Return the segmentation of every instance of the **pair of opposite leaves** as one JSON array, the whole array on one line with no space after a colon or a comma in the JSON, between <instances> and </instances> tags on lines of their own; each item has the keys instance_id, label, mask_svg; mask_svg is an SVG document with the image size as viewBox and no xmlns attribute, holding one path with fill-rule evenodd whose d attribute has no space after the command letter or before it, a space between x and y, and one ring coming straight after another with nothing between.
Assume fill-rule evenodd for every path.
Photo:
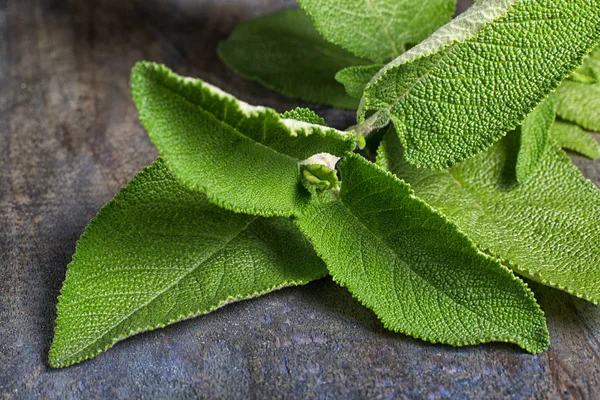
<instances>
[{"instance_id":1,"label":"pair of opposite leaves","mask_svg":"<svg viewBox=\"0 0 600 400\"><path fill-rule=\"evenodd\" d=\"M87 245L86 237L94 236L91 232L95 232L94 228L102 219L100 215L92 224L82 239L77 253L72 264L71 264L59 306L59 315L57 329L57 335L53 345L50 357L52 364L58 366L70 364L92 356L108 347L118 339L140 330L163 325L174 320L195 314L205 312L225 302L229 301L233 297L243 297L249 294L240 289L239 294L233 295L230 294L224 297L222 293L215 293L211 299L208 306L192 305L193 311L182 312L179 306L173 303L172 297L169 297L172 303L166 302L170 306L165 308L162 314L158 310L155 314L147 307L156 305L160 311L162 295L169 293L182 282L187 280L184 277L190 277L196 280L198 279L192 272L197 270L198 264L193 268L183 268L185 276L170 280L171 284L158 290L145 289L138 291L119 291L119 289L127 289L126 279L115 277L116 291L103 285L90 292L94 296L98 296L99 301L92 301L92 312L86 312L87 316L83 315L72 315L80 311L82 304L89 304L89 300L86 302L84 293L88 293L86 288L83 289L79 288L80 283L90 283L90 279L86 277L86 272L92 272L83 267L78 267L77 265L87 264L91 270L101 274L94 265L89 265L89 260L85 260L84 256L78 257L77 254L85 253L84 249ZM278 207L271 215L285 215L281 207L287 207L291 206L290 210L295 209L306 209L305 205L310 200L306 197L306 193L302 194L302 188L298 184L297 177L293 174L298 172L297 159L293 158L309 154L318 148L325 149L332 146L339 151L345 147L349 141L345 138L342 140L334 134L326 134L321 129L316 129L317 135L304 135L311 138L322 136L326 140L330 141L328 146L321 147L320 144L314 147L314 142L311 146L311 140L305 140L300 147L303 148L294 150L298 143L294 144L290 149L290 143L286 143L285 139L277 134L275 135L269 135L270 130L265 129L261 130L256 128L260 125L256 123L247 112L249 108L245 105L241 105L242 113L251 118L239 118L235 121L227 121L224 125L229 125L235 129L239 134L239 128L252 140L258 140L261 144L263 140L271 141L270 148L275 150L276 155L269 167L277 168L284 167L283 170L287 172L288 178L292 177L297 179L282 180L288 183L295 182L290 187L289 185L279 193L283 196L271 196L277 199ZM217 178L208 175L202 176L195 183L193 173L203 170L199 166L211 164L214 161L219 161L214 159L208 161L204 160L204 164L200 161L193 159L202 153L202 157L210 158L213 153L200 151L200 150L213 149L215 143L211 143L207 148L206 143L211 142L210 136L201 138L203 140L187 143L181 153L176 150L172 153L177 159L181 154L182 158L179 166L177 166L178 161L173 161L169 166L172 170L179 168L179 170L176 174L179 181L195 189L199 189L205 192L208 198L222 206L232 206L231 200L219 193L222 185L229 187L229 195L235 196L236 190L231 190L239 188L238 183L246 183L239 176L234 173L219 176L219 169L217 168L211 172L217 174ZM448 343L461 344L474 343L478 341L492 340L496 339L501 340L515 341L519 343L524 347L534 351L538 351L545 347L544 343L548 336L540 335L539 329L536 335L529 335L530 340L526 339L526 335L516 333L518 329L507 336L505 332L496 331L492 334L488 332L477 331L473 337L461 336L462 339L458 339L447 332L443 333L438 325L436 328L435 335L430 337L428 335L428 330L422 327L415 329L406 326L396 325L395 320L391 322L387 321L376 301L369 300L370 297L354 289L355 295L368 305L375 309L391 328L404 331L419 336L433 340L440 340ZM152 101L147 101L149 98L142 96L137 99L138 105L142 111L145 105L150 104L149 113L152 114L156 111L160 115L160 110L167 110L165 114L154 118L155 129L178 127L179 128L173 130L181 134L183 139L178 142L177 135L172 135L166 138L152 137L159 147L161 147L160 140L165 140L164 145L168 148L174 144L176 149L178 144L184 143L189 139L193 138L193 134L186 134L186 128L178 122L185 108L179 109L176 101L172 99L165 102L160 101L161 105L158 110L152 110ZM201 130L202 125L201 121L209 121L208 124L212 124L213 130L216 126L223 127L223 124L213 125L218 122L219 116L223 117L228 114L228 108L235 108L235 106L220 106L213 110L207 101L206 105L207 109L205 113L199 112L200 116L193 119L193 123L200 123L197 128ZM261 168L262 164L258 164L258 170L252 170L257 165L250 162L243 171L251 171L255 172L254 176L260 177L261 182L263 177L261 173L266 172L265 179L266 183L279 181L276 179L268 179L274 176L268 173L273 168ZM137 262L138 257L132 255L126 251L120 252L117 248L117 256L113 261L115 268L125 268L128 259ZM94 315L93 309L95 305L101 308L107 301L116 301L111 307L111 311L116 314L109 318L105 310L96 310L96 315L105 315L98 321L94 320L90 315ZM225 149L230 153L231 147L243 150L247 149L247 144L244 140L240 141L236 139L227 146L221 146L221 150ZM270 288L303 281L296 277L291 279L282 279L279 285L268 285L262 287L262 291L267 290ZM189 95L191 100L191 104L194 104L195 96L190 88L194 85L186 85L180 83L179 88ZM164 85L168 79L159 78L158 81L160 90L156 90L153 94L160 94L161 91L168 91L168 85ZM159 284L163 282L164 274L169 272L161 271L159 267L157 272L161 279L149 279L148 282ZM257 190L251 195L242 193L241 198L253 198L257 194L264 194L266 191ZM265 116L259 119L267 121L276 114L265 111ZM538 321L541 315L535 305L531 310L533 315L537 315ZM175 260L164 260L167 266L176 266L178 262L172 262ZM541 325L533 323L528 325L529 329L528 333L531 334L533 328ZM224 245L218 248L217 254L228 246L231 241L227 241ZM73 333L69 328L69 324L84 329L74 333L77 329L73 329ZM207 92L212 92L216 97L223 95L213 88ZM134 307L117 307L130 303L138 304ZM138 194L133 196L134 200L138 201L143 197ZM148 317L151 315L159 319L151 320L145 319L144 316ZM338 278L350 287L353 286L343 278ZM235 100L224 97L228 101L224 102L234 104ZM182 261L185 266L187 260L185 257L174 261ZM261 289L254 289L251 294L257 294L261 292ZM295 194L290 197L290 188L296 190ZM137 302L133 300L139 300L137 296L142 296L145 300ZM364 293L377 295L369 289ZM497 299L490 298L491 303L498 303ZM277 190L277 185L272 188L268 185L264 185L270 189ZM264 155L273 156L272 152L267 151ZM292 162L284 157L278 157L284 155L294 160ZM148 272L157 270L151 267L147 268ZM594 295L585 295L582 297L595 298ZM411 322L410 318L405 317L405 323ZM536 337L537 342L531 342L531 337ZM210 120L211 116L213 117L217 116L217 121ZM307 127L303 126L299 131L306 131ZM533 306L532 297L530 297L529 305ZM129 296L128 295L135 298L122 298L119 296ZM520 299L527 302L527 295ZM220 156L226 157L226 154L217 152ZM321 254L326 260L327 258L321 249ZM521 285L520 281L514 279L513 285L517 282ZM215 183L214 179L217 179L218 185L210 185ZM392 264L387 263L384 267L388 268ZM289 129L283 132L289 136ZM295 163L295 170L289 167ZM114 234L114 228L107 228ZM83 298L78 301L77 298L79 294ZM444 336L445 334L449 335L440 339L438 335ZM476 325L481 321L472 320ZM291 157L286 151L294 153ZM389 300L384 300L383 304L389 303ZM287 120L287 124L296 124ZM161 151L164 157L165 147ZM241 174L243 178L249 174ZM238 195L235 200L241 200ZM78 264L78 259L84 260ZM245 130L247 125L251 129ZM461 235L454 231L454 235ZM154 233L154 237L161 235ZM464 323L465 319L458 319ZM314 127L307 129L313 131ZM185 147L191 143L193 146ZM168 77L168 72L163 74ZM105 214L111 215L106 210ZM143 228L138 230L143 233ZM155 298L158 293L160 298ZM107 206L107 210L113 208ZM89 248L95 248L92 244ZM453 304L458 307L461 304ZM205 93L198 96L203 97ZM351 274L350 277L357 278ZM243 151L238 154L245 154ZM222 163L223 166L229 163ZM186 174L191 172L191 176ZM258 211L256 209L248 211ZM438 299L438 304L442 299ZM195 112L199 109L194 108ZM298 221L303 220L300 217ZM131 224L125 224L126 227ZM507 329L508 325L503 327ZM238 237L237 233L234 238ZM187 161L185 158L187 153ZM199 181L199 185L195 186ZM141 185L145 187L149 185ZM73 306L69 306L72 302ZM212 255L210 260L213 260ZM316 244L317 248L320 246ZM545 327L543 330L545 334ZM173 97L179 99L179 97Z\"/></svg>"},{"instance_id":2,"label":"pair of opposite leaves","mask_svg":"<svg viewBox=\"0 0 600 400\"><path fill-rule=\"evenodd\" d=\"M496 259L480 251L459 230L461 220L452 223L415 196L408 185L351 152L354 146L354 136L310 123L280 117L272 110L249 106L200 81L179 78L162 66L141 62L133 71L132 86L140 117L163 157L136 176L92 221L79 242L60 295L55 337L50 353L51 366L65 366L90 358L127 336L207 312L235 300L252 297L285 286L302 284L329 274L381 317L385 327L435 342L463 345L496 340L514 342L534 353L544 350L549 343L544 317L527 286ZM309 195L300 183L298 161L318 149L345 156L339 167L343 178L339 197ZM598 194L568 161L561 158L557 169L566 175L575 195L588 190L576 203L597 203ZM289 161L296 166L296 178L271 181L261 166L280 168ZM503 173L511 145L504 146L488 167L491 174ZM385 143L392 156L381 157L380 163L406 178L396 165L386 165L386 160L402 160L398 148ZM462 210L463 193L455 193L448 217ZM551 237L564 234L544 217L540 225ZM514 207L516 211L532 206L526 202L537 186L525 189L524 201ZM321 123L308 113L292 112L285 116ZM516 221L517 228L507 232L500 227L488 235L518 235L520 221ZM580 220L582 224L592 221L599 211L591 208ZM538 248L540 256L552 259L553 245ZM585 248L577 256L595 257L596 248ZM526 263L519 272L537 278ZM568 221L579 214L571 208L564 216ZM566 237L567 244L581 245L579 238ZM297 201L279 195L289 189ZM556 173L556 165L542 171ZM293 221L276 215L294 215ZM571 267L573 258L563 258ZM236 213L214 205L236 209ZM504 259L519 261L510 254ZM495 193L481 195L495 199Z\"/></svg>"}]
</instances>

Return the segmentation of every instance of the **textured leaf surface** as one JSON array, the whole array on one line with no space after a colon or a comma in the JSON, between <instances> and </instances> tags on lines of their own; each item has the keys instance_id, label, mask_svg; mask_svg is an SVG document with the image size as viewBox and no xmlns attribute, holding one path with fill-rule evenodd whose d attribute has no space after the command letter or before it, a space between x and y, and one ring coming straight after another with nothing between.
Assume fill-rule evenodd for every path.
<instances>
[{"instance_id":1,"label":"textured leaf surface","mask_svg":"<svg viewBox=\"0 0 600 400\"><path fill-rule=\"evenodd\" d=\"M566 80L557 91L557 115L563 119L576 123L586 129L594 131L600 131L600 83L590 84L581 83L570 80Z\"/></svg>"},{"instance_id":2,"label":"textured leaf surface","mask_svg":"<svg viewBox=\"0 0 600 400\"><path fill-rule=\"evenodd\" d=\"M565 80L558 89L556 94L557 102L557 113L561 118L575 123L589 130L596 131L600 131L600 47L597 47L585 60L584 64L577 72L581 75L587 76L587 82L583 82L582 79L577 80L571 79Z\"/></svg>"},{"instance_id":3,"label":"textured leaf surface","mask_svg":"<svg viewBox=\"0 0 600 400\"><path fill-rule=\"evenodd\" d=\"M280 114L281 118L292 119L309 123L320 125L326 125L324 119L315 113L311 110L307 108L297 107L298 108L284 112Z\"/></svg>"},{"instance_id":4,"label":"textured leaf surface","mask_svg":"<svg viewBox=\"0 0 600 400\"><path fill-rule=\"evenodd\" d=\"M412 165L441 168L454 164L487 148L507 132L515 127L575 69L600 38L600 2L596 0L482 0L424 41L385 66L374 78L366 88L359 111L359 123L363 121L365 112L375 111L377 115L370 118L391 120L406 151L406 158Z\"/></svg>"},{"instance_id":5,"label":"textured leaf surface","mask_svg":"<svg viewBox=\"0 0 600 400\"><path fill-rule=\"evenodd\" d=\"M355 148L355 136L322 126L289 119L283 119L272 109L251 106L234 98L215 87L196 79L181 78L163 66L145 62L136 65L133 70L131 84L140 119L167 165L179 181L191 188L206 193L209 200L220 206L234 211L269 216L275 215L288 216L297 213L308 200L309 194L300 183L299 161L321 152L341 155Z\"/></svg>"},{"instance_id":6,"label":"textured leaf surface","mask_svg":"<svg viewBox=\"0 0 600 400\"><path fill-rule=\"evenodd\" d=\"M371 59L376 62L383 62L397 56L406 50L410 45L414 45L427 37L440 26L449 21L453 14L456 6L456 0L430 0L426 2L407 0L298 0L301 6L312 18L318 31L328 40L341 46L359 56Z\"/></svg>"},{"instance_id":7,"label":"textured leaf surface","mask_svg":"<svg viewBox=\"0 0 600 400\"><path fill-rule=\"evenodd\" d=\"M157 328L187 318L207 313L224 304L251 297L286 286L306 283L325 275L327 270L308 242L291 222L282 218L269 219L230 212L210 204L203 195L180 185L159 159L140 173L94 218L79 241L59 298L55 335L48 360L53 367L63 367L92 357L112 346L115 342L138 332Z\"/></svg>"},{"instance_id":8,"label":"textured leaf surface","mask_svg":"<svg viewBox=\"0 0 600 400\"><path fill-rule=\"evenodd\" d=\"M241 23L234 30L228 39L219 45L218 54L222 61L237 74L244 78L256 81L270 89L290 97L341 108L357 109L358 101L347 95L342 86L334 78L337 71L348 66L366 64L366 60L357 57L339 47L324 40L314 28L310 19L300 8L278 12L265 17Z\"/></svg>"},{"instance_id":9,"label":"textured leaf surface","mask_svg":"<svg viewBox=\"0 0 600 400\"><path fill-rule=\"evenodd\" d=\"M372 64L374 65L360 66L353 66L342 69L336 74L335 79L339 82L343 84L346 91L351 97L361 98L365 88L369 82L373 77L383 66L382 64Z\"/></svg>"},{"instance_id":10,"label":"textured leaf surface","mask_svg":"<svg viewBox=\"0 0 600 400\"><path fill-rule=\"evenodd\" d=\"M551 128L555 118L555 106L554 97L551 96L540 104L536 108L531 114L527 116L520 128L521 132L521 140L516 167L516 177L519 182L523 182L536 171L545 152L547 146Z\"/></svg>"},{"instance_id":11,"label":"textured leaf surface","mask_svg":"<svg viewBox=\"0 0 600 400\"><path fill-rule=\"evenodd\" d=\"M317 252L327 264L330 273L337 282L347 287L360 302L374 310L387 328L429 341L445 343L458 346L493 341L513 342L532 352L544 351L548 345L548 336L544 317L529 289L505 267L477 250L473 244L450 223L414 196L409 186L357 155L349 155L340 161L339 166L342 176L342 183L339 199L313 203L296 222L313 243Z\"/></svg>"},{"instance_id":12,"label":"textured leaf surface","mask_svg":"<svg viewBox=\"0 0 600 400\"><path fill-rule=\"evenodd\" d=\"M438 171L414 168L404 160L400 143L394 135L387 135L380 149L379 163L410 184L418 196L451 220L482 250L502 260L519 274L548 285L557 287L575 295L597 303L600 299L600 192L592 182L583 177L563 151L554 144L550 145L535 173L524 184L516 184L514 171L519 139L515 133L511 133L488 151L447 170Z\"/></svg>"},{"instance_id":13,"label":"textured leaf surface","mask_svg":"<svg viewBox=\"0 0 600 400\"><path fill-rule=\"evenodd\" d=\"M594 160L600 158L600 145L591 134L575 124L563 121L557 121L552 125L551 136L555 142L563 148L573 151L590 158Z\"/></svg>"}]
</instances>

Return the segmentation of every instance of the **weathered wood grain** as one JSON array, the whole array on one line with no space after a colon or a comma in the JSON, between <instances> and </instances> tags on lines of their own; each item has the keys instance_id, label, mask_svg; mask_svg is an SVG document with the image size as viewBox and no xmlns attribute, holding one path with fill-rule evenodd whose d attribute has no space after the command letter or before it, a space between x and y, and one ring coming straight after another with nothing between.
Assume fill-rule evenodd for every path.
<instances>
[{"instance_id":1,"label":"weathered wood grain","mask_svg":"<svg viewBox=\"0 0 600 400\"><path fill-rule=\"evenodd\" d=\"M551 350L533 357L510 345L490 345L457 349L423 342L385 331L372 313L359 305L347 292L326 279L301 288L287 289L250 301L230 305L211 314L126 340L97 358L66 369L50 370L45 360L52 333L56 299L77 239L90 219L138 170L152 162L157 154L137 120L128 89L129 72L134 62L144 59L163 62L181 74L200 77L252 103L267 105L283 111L299 104L236 77L221 64L215 54L216 45L241 20L295 5L293 1L241 0L75 0L71 1L0 0L0 398L130 398L155 397L254 398L445 398L600 398L600 312L597 307L555 291L535 286L547 315L552 339ZM353 114L320 108L319 112L340 128L352 124ZM600 182L600 164L577 159L587 176Z\"/></svg>"}]
</instances>

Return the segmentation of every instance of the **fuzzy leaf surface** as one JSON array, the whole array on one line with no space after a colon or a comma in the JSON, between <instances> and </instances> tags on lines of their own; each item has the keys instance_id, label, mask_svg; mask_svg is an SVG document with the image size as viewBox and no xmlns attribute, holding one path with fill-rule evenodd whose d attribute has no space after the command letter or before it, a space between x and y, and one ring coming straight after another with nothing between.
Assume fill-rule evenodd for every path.
<instances>
[{"instance_id":1,"label":"fuzzy leaf surface","mask_svg":"<svg viewBox=\"0 0 600 400\"><path fill-rule=\"evenodd\" d=\"M594 160L600 158L600 145L597 141L591 134L575 124L563 121L556 121L553 125L551 131L551 136L555 142L563 148L578 153Z\"/></svg>"},{"instance_id":2,"label":"fuzzy leaf surface","mask_svg":"<svg viewBox=\"0 0 600 400\"><path fill-rule=\"evenodd\" d=\"M532 113L527 116L520 128L521 132L521 140L516 167L516 177L519 182L524 182L536 171L545 152L547 147L551 129L556 116L554 97L550 96L544 102L540 103Z\"/></svg>"},{"instance_id":3,"label":"fuzzy leaf surface","mask_svg":"<svg viewBox=\"0 0 600 400\"><path fill-rule=\"evenodd\" d=\"M338 165L342 176L341 190L338 198L313 202L296 221L302 231L312 242L336 282L347 287L360 302L374 311L388 329L433 342L438 342L459 346L494 341L500 341L516 343L530 352L541 352L548 347L548 334L543 314L527 286L508 269L492 258L482 253L452 224L416 197L408 185L358 155L347 155Z\"/></svg>"},{"instance_id":4,"label":"fuzzy leaf surface","mask_svg":"<svg viewBox=\"0 0 600 400\"><path fill-rule=\"evenodd\" d=\"M550 144L538 168L525 183L517 184L515 177L515 160L519 144L518 132L513 132L497 143L488 151L446 170L417 169L404 160L402 147L395 135L387 135L380 149L378 163L414 187L416 195L454 222L481 250L500 259L516 272L541 283L556 287L582 298L598 303L600 298L600 194L598 188L584 177L563 151L556 144Z\"/></svg>"},{"instance_id":5,"label":"fuzzy leaf surface","mask_svg":"<svg viewBox=\"0 0 600 400\"><path fill-rule=\"evenodd\" d=\"M301 6L313 20L316 28L326 39L350 51L358 56L370 59L375 62L384 62L404 52L410 46L422 41L438 28L450 20L456 7L456 0L432 0L425 2L421 2L409 0L297 0Z\"/></svg>"},{"instance_id":6,"label":"fuzzy leaf surface","mask_svg":"<svg viewBox=\"0 0 600 400\"><path fill-rule=\"evenodd\" d=\"M369 82L373 77L383 66L382 64L371 64L373 65L359 66L352 66L342 69L335 75L335 79L339 82L343 84L346 91L350 96L357 98L361 98L365 88Z\"/></svg>"},{"instance_id":7,"label":"fuzzy leaf surface","mask_svg":"<svg viewBox=\"0 0 600 400\"><path fill-rule=\"evenodd\" d=\"M283 119L273 109L251 106L200 80L180 77L165 67L154 63L143 62L136 65L132 72L131 82L133 97L138 109L140 119L168 167L180 182L193 189L206 193L208 199L221 207L248 214L268 216L289 216L297 213L308 202L309 193L301 186L298 162L316 154L324 152L340 156L355 148L355 135L337 131L331 128L290 119Z\"/></svg>"},{"instance_id":8,"label":"fuzzy leaf surface","mask_svg":"<svg viewBox=\"0 0 600 400\"><path fill-rule=\"evenodd\" d=\"M600 0L481 0L430 37L386 65L367 86L359 110L359 123L363 123L366 112L376 112L369 121L391 121L406 151L406 160L419 167L442 168L452 165L478 153L489 147L507 132L513 129L575 69L581 65L583 59L600 40Z\"/></svg>"},{"instance_id":9,"label":"fuzzy leaf surface","mask_svg":"<svg viewBox=\"0 0 600 400\"><path fill-rule=\"evenodd\" d=\"M309 123L326 126L326 124L324 119L318 115L313 111L307 108L297 107L297 108L284 112L280 114L281 118L292 119Z\"/></svg>"},{"instance_id":10,"label":"fuzzy leaf surface","mask_svg":"<svg viewBox=\"0 0 600 400\"><path fill-rule=\"evenodd\" d=\"M578 71L580 75L586 74L590 80L583 82L581 80L569 79L565 80L556 92L557 104L557 115L565 120L573 122L588 130L600 132L600 47L597 47L585 60L583 65Z\"/></svg>"},{"instance_id":11,"label":"fuzzy leaf surface","mask_svg":"<svg viewBox=\"0 0 600 400\"><path fill-rule=\"evenodd\" d=\"M205 196L178 183L160 159L141 172L108 203L92 221L79 241L72 261L69 265L57 308L56 330L49 356L50 366L64 367L95 356L125 337L209 312L228 303L262 294L286 286L303 284L326 275L326 268L309 243L288 219L276 217L269 219L241 214L221 209L207 201Z\"/></svg>"},{"instance_id":12,"label":"fuzzy leaf surface","mask_svg":"<svg viewBox=\"0 0 600 400\"><path fill-rule=\"evenodd\" d=\"M233 31L228 39L221 43L217 50L220 59L239 76L255 81L272 90L290 97L341 108L356 109L359 102L346 94L342 86L334 78L337 71L348 66L368 63L368 61L358 57L339 47L324 40L315 29L309 17L300 8L282 11L260 18L240 23Z\"/></svg>"}]
</instances>

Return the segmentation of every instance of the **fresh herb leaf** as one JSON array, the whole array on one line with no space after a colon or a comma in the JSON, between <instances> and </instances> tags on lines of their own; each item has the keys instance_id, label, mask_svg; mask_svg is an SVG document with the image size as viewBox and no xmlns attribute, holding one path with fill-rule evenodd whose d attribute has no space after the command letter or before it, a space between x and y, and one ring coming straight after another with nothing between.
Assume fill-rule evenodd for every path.
<instances>
[{"instance_id":1,"label":"fresh herb leaf","mask_svg":"<svg viewBox=\"0 0 600 400\"><path fill-rule=\"evenodd\" d=\"M239 76L255 81L272 90L290 97L341 108L357 109L358 101L347 95L342 87L334 78L337 71L348 66L364 64L369 62L355 56L343 49L324 40L313 27L310 19L299 9L279 11L265 17L241 23L234 30L228 39L220 44L217 50L222 61Z\"/></svg>"},{"instance_id":2,"label":"fresh herb leaf","mask_svg":"<svg viewBox=\"0 0 600 400\"><path fill-rule=\"evenodd\" d=\"M600 192L591 181L586 179L557 145L550 143L539 167L525 183L517 184L515 178L515 160L519 144L518 132L513 132L497 143L488 151L446 170L431 170L414 168L404 159L402 146L395 135L387 135L380 148L378 163L414 187L416 195L452 221L482 250L500 259L519 274L547 285L556 287L597 304L600 300L600 229Z\"/></svg>"},{"instance_id":3,"label":"fresh herb leaf","mask_svg":"<svg viewBox=\"0 0 600 400\"><path fill-rule=\"evenodd\" d=\"M353 66L342 69L335 75L335 79L339 82L343 84L346 91L351 97L361 98L365 88L369 82L373 77L383 66L382 64L372 64L374 65L360 66Z\"/></svg>"},{"instance_id":4,"label":"fresh herb leaf","mask_svg":"<svg viewBox=\"0 0 600 400\"><path fill-rule=\"evenodd\" d=\"M413 45L424 39L439 27L449 21L453 14L456 7L456 0L432 0L425 3L417 1L401 0L297 0L301 6L313 20L318 31L328 40L350 51L360 57L368 58L375 62L383 62L399 55Z\"/></svg>"},{"instance_id":5,"label":"fresh herb leaf","mask_svg":"<svg viewBox=\"0 0 600 400\"><path fill-rule=\"evenodd\" d=\"M589 84L600 83L600 46L598 46L585 58L583 64L580 68L573 72L569 79L580 82Z\"/></svg>"},{"instance_id":6,"label":"fresh herb leaf","mask_svg":"<svg viewBox=\"0 0 600 400\"><path fill-rule=\"evenodd\" d=\"M79 241L59 298L55 335L49 355L50 366L64 367L95 356L125 337L209 312L228 303L262 294L286 286L303 284L326 275L326 268L314 252L310 244L287 219L279 218L268 219L225 211L209 203L205 196L178 183L160 159L151 166L143 170L108 203L92 221Z\"/></svg>"},{"instance_id":7,"label":"fresh herb leaf","mask_svg":"<svg viewBox=\"0 0 600 400\"><path fill-rule=\"evenodd\" d=\"M556 112L555 107L554 97L551 96L543 102L539 104L531 114L527 116L520 128L521 132L521 141L517 159L516 170L516 177L519 182L524 182L536 171L545 152L547 146L551 128L555 119Z\"/></svg>"},{"instance_id":8,"label":"fresh herb leaf","mask_svg":"<svg viewBox=\"0 0 600 400\"><path fill-rule=\"evenodd\" d=\"M348 155L338 164L342 177L339 199L317 198L296 221L300 228L313 243L318 254L323 258L334 280L347 288L361 303L374 310L387 328L429 341L445 343L457 346L493 341L513 342L533 353L544 351L548 345L548 334L544 317L531 292L512 272L492 258L481 253L456 227L424 203L416 198L408 185L357 155Z\"/></svg>"},{"instance_id":9,"label":"fresh herb leaf","mask_svg":"<svg viewBox=\"0 0 600 400\"><path fill-rule=\"evenodd\" d=\"M563 121L557 121L552 125L551 136L554 141L564 149L571 150L594 160L600 158L600 145L591 134L575 124Z\"/></svg>"},{"instance_id":10,"label":"fresh herb leaf","mask_svg":"<svg viewBox=\"0 0 600 400\"><path fill-rule=\"evenodd\" d=\"M363 124L365 113L373 111L377 113L370 119L378 121L375 127L380 127L382 121L391 120L406 151L405 157L411 164L422 167L441 168L454 164L484 150L516 126L576 68L580 66L585 55L592 50L600 38L600 5L597 0L541 0L537 1L517 0L482 0L425 40L384 67L373 79L366 89L359 109L359 122ZM372 124L368 123L364 126L369 129Z\"/></svg>"},{"instance_id":11,"label":"fresh herb leaf","mask_svg":"<svg viewBox=\"0 0 600 400\"><path fill-rule=\"evenodd\" d=\"M167 165L179 181L191 188L205 193L210 201L224 208L255 215L271 216L275 215L289 216L297 213L309 200L309 193L302 185L298 162L318 153L325 152L340 156L355 148L355 135L343 133L326 127L290 119L283 119L272 109L251 106L236 99L215 87L196 79L181 78L165 67L157 64L144 62L134 66L131 81L133 96L138 108L139 117Z\"/></svg>"},{"instance_id":12,"label":"fresh herb leaf","mask_svg":"<svg viewBox=\"0 0 600 400\"><path fill-rule=\"evenodd\" d=\"M585 59L584 64L571 78L564 81L558 89L556 93L557 105L557 115L562 119L573 122L588 130L596 131L600 131L600 47L598 47Z\"/></svg>"},{"instance_id":13,"label":"fresh herb leaf","mask_svg":"<svg viewBox=\"0 0 600 400\"><path fill-rule=\"evenodd\" d=\"M557 106L557 115L561 118L575 123L586 129L594 131L600 131L600 83L588 84L578 82L570 80L566 80L556 92Z\"/></svg>"},{"instance_id":14,"label":"fresh herb leaf","mask_svg":"<svg viewBox=\"0 0 600 400\"><path fill-rule=\"evenodd\" d=\"M288 119L292 119L309 123L313 124L326 126L326 123L323 118L318 115L313 111L307 108L298 107L294 109L284 112L280 114L281 118Z\"/></svg>"}]
</instances>

